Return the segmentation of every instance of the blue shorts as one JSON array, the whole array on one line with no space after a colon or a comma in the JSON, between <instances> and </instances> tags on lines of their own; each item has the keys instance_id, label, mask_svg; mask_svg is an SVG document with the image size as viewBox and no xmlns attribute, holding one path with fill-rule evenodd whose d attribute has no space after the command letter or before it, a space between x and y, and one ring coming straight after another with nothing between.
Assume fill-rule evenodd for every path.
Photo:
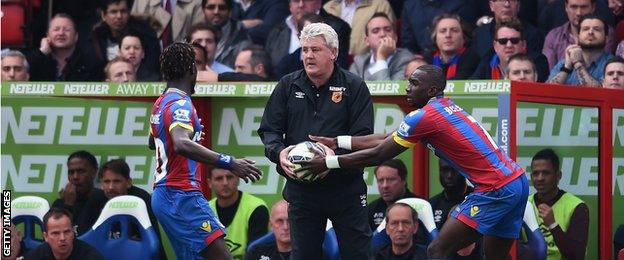
<instances>
[{"instance_id":1,"label":"blue shorts","mask_svg":"<svg viewBox=\"0 0 624 260\"><path fill-rule=\"evenodd\" d=\"M152 209L156 217L167 234L173 248L178 259L193 259L202 258L199 253L203 250L216 239L225 235L225 229L211 209L208 202L200 192L196 191L188 192L173 188L163 187L156 187L152 195Z\"/></svg>"},{"instance_id":2,"label":"blue shorts","mask_svg":"<svg viewBox=\"0 0 624 260\"><path fill-rule=\"evenodd\" d=\"M455 218L478 231L480 234L513 239L518 239L529 192L528 181L525 175L519 177L497 190L486 192L474 192L468 195L464 201L458 206L453 211L451 215Z\"/></svg>"}]
</instances>

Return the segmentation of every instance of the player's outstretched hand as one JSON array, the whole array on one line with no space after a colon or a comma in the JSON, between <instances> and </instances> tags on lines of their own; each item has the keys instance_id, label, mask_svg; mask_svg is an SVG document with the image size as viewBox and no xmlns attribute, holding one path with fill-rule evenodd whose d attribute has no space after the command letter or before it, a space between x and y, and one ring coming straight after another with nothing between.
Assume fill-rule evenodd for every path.
<instances>
[{"instance_id":1,"label":"player's outstretched hand","mask_svg":"<svg viewBox=\"0 0 624 260\"><path fill-rule=\"evenodd\" d=\"M315 156L312 160L305 162L300 162L301 167L295 170L299 178L303 179L307 178L311 176L317 176L311 178L314 180L325 178L329 171L326 165L325 160L325 156Z\"/></svg>"},{"instance_id":2,"label":"player's outstretched hand","mask_svg":"<svg viewBox=\"0 0 624 260\"><path fill-rule=\"evenodd\" d=\"M288 155L291 150L296 146L294 145L290 145L281 151L279 155L280 163L280 165L282 169L290 178L297 179L297 177L293 172L295 168L295 165L288 160Z\"/></svg>"},{"instance_id":3,"label":"player's outstretched hand","mask_svg":"<svg viewBox=\"0 0 624 260\"><path fill-rule=\"evenodd\" d=\"M322 144L328 147L332 150L336 150L338 147L337 138L333 137L334 138L328 137L326 137L309 135L309 138L314 141L320 144Z\"/></svg>"},{"instance_id":4,"label":"player's outstretched hand","mask_svg":"<svg viewBox=\"0 0 624 260\"><path fill-rule=\"evenodd\" d=\"M255 162L251 160L245 158L235 159L235 162L230 170L237 176L242 179L247 183L249 183L249 181L254 182L260 179L263 173L255 166Z\"/></svg>"}]
</instances>

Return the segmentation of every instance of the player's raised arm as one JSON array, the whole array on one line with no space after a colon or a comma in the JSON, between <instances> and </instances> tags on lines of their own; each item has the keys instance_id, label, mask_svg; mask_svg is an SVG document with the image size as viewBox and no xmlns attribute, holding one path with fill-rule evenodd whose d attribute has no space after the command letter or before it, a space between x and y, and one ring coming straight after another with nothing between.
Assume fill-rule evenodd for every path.
<instances>
[{"instance_id":1,"label":"player's raised arm","mask_svg":"<svg viewBox=\"0 0 624 260\"><path fill-rule=\"evenodd\" d=\"M371 134L364 136L346 136L330 137L314 136L310 135L309 138L314 141L321 143L334 150L338 148L354 151L372 148L378 145L384 141L390 134Z\"/></svg>"}]
</instances>

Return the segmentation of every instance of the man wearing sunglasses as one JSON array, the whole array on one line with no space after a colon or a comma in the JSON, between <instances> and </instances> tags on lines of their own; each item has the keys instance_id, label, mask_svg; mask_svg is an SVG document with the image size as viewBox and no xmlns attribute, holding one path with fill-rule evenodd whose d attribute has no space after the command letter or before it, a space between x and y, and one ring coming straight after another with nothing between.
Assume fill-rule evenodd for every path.
<instances>
[{"instance_id":1,"label":"man wearing sunglasses","mask_svg":"<svg viewBox=\"0 0 624 260\"><path fill-rule=\"evenodd\" d=\"M578 43L568 46L565 51L565 57L556 64L551 71L548 83L573 85L595 87L600 87L604 76L604 70L606 62L613 56L604 51L608 30L603 18L595 14L589 14L580 18L579 24Z\"/></svg>"},{"instance_id":2,"label":"man wearing sunglasses","mask_svg":"<svg viewBox=\"0 0 624 260\"><path fill-rule=\"evenodd\" d=\"M497 24L493 42L494 52L489 55L482 58L479 65L471 78L474 79L502 79L506 78L509 58L513 55L523 53L527 53L527 43L524 37L524 33L522 24L518 19L514 19ZM546 58L538 52L528 52L528 54L535 62L538 74L538 80L543 82L546 78L548 74L548 67Z\"/></svg>"},{"instance_id":3,"label":"man wearing sunglasses","mask_svg":"<svg viewBox=\"0 0 624 260\"><path fill-rule=\"evenodd\" d=\"M515 19L519 19L518 16L521 1L517 0L488 0L490 9L494 15L494 18L492 22L485 24L475 29L474 34L475 36L471 46L479 55L483 59L487 58L492 48L491 43L495 37L496 29L501 23ZM524 29L523 35L526 40L527 50L530 52L541 52L543 45L543 37L536 28L526 21L521 21L521 24Z\"/></svg>"}]
</instances>

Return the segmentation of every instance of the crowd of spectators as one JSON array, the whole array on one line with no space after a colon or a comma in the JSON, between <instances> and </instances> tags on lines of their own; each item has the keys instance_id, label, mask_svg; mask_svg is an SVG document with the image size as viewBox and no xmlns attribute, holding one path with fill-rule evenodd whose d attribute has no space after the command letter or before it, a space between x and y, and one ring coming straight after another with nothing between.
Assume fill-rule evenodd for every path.
<instances>
[{"instance_id":1,"label":"crowd of spectators","mask_svg":"<svg viewBox=\"0 0 624 260\"><path fill-rule=\"evenodd\" d=\"M339 34L338 65L367 80L404 80L415 64L433 64L443 68L448 79L514 79L508 67L513 55L522 54L521 63L531 64L533 74L523 80L573 85L616 88L622 83L603 83L606 74L605 65L614 57L624 57L624 29L622 0L446 0L438 1L416 0L399 1L385 0L178 0L151 1L145 0L100 0L84 6L85 10L77 11L72 0L45 3L41 7L51 10L51 19L39 18L31 25L31 46L19 49L4 49L2 56L2 79L17 81L98 81L124 82L161 80L158 58L162 49L175 41L185 41L200 44L206 51L199 53L198 82L237 81L274 81L291 72L303 68L299 32L306 23L326 22Z\"/></svg>"}]
</instances>

